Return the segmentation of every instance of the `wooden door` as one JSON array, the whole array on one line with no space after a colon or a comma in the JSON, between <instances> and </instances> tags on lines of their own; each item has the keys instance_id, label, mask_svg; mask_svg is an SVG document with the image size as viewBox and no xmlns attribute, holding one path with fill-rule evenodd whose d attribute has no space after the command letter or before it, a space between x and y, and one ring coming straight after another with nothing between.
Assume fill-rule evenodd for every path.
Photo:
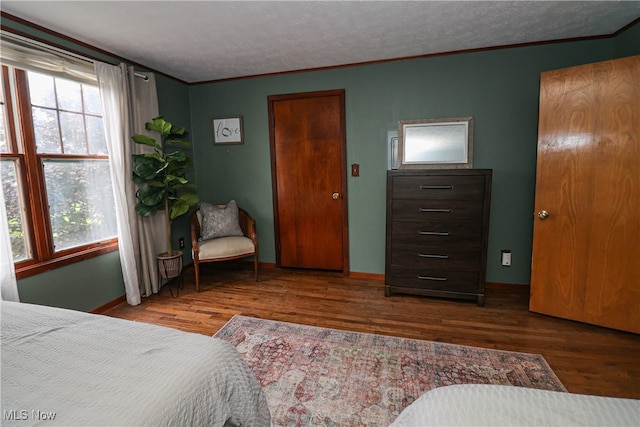
<instances>
[{"instance_id":1,"label":"wooden door","mask_svg":"<svg viewBox=\"0 0 640 427\"><path fill-rule=\"evenodd\" d=\"M531 311L637 333L640 327L640 56L626 58L546 72L541 77L539 129L530 305Z\"/></svg>"},{"instance_id":2,"label":"wooden door","mask_svg":"<svg viewBox=\"0 0 640 427\"><path fill-rule=\"evenodd\" d=\"M269 110L276 251L276 265L286 267L348 271L347 216L346 193L346 167L344 90L272 96L268 96Z\"/></svg>"}]
</instances>

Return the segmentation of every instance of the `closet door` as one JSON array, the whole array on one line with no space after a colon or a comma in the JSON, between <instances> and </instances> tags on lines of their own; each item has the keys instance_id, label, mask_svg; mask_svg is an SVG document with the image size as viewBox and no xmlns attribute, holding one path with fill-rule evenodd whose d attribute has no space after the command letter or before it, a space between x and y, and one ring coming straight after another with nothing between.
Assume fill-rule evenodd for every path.
<instances>
[{"instance_id":1,"label":"closet door","mask_svg":"<svg viewBox=\"0 0 640 427\"><path fill-rule=\"evenodd\" d=\"M540 106L530 306L531 311L636 333L640 333L640 56L619 59L547 72L541 75Z\"/></svg>"},{"instance_id":2,"label":"closet door","mask_svg":"<svg viewBox=\"0 0 640 427\"><path fill-rule=\"evenodd\" d=\"M348 273L348 236L347 219L345 93L344 89L315 92L268 96L269 110L276 253L276 266L283 267L330 270Z\"/></svg>"}]
</instances>

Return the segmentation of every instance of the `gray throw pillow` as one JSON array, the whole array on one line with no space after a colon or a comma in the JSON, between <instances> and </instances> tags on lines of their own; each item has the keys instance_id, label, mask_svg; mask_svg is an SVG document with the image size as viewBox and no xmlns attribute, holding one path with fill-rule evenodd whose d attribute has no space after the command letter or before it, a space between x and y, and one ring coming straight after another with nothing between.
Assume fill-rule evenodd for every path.
<instances>
[{"instance_id":1,"label":"gray throw pillow","mask_svg":"<svg viewBox=\"0 0 640 427\"><path fill-rule=\"evenodd\" d=\"M215 238L231 236L244 236L239 224L238 213L238 208L235 200L231 200L226 206L219 206L207 203L200 203L200 213L202 214L201 233L200 241L207 240Z\"/></svg>"}]
</instances>

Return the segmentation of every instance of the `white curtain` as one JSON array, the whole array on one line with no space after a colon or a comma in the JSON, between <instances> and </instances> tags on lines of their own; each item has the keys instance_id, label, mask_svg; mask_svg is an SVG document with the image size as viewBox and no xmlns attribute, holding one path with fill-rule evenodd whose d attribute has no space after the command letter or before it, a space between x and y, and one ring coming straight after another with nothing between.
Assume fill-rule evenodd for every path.
<instances>
[{"instance_id":1,"label":"white curtain","mask_svg":"<svg viewBox=\"0 0 640 427\"><path fill-rule=\"evenodd\" d=\"M159 291L156 261L156 255L162 251L163 243L166 239L166 231L164 227L164 215L161 211L150 217L141 217L136 214L134 209L136 202L132 170L132 154L144 151L138 144L134 144L131 138L133 134L146 132L143 124L158 115L158 107L155 76L149 72L144 79L135 76L133 68L125 65L115 66L95 61L95 68L102 99L107 145L109 153L111 173L116 201L119 245L127 302L132 305L141 303L141 296L148 296Z\"/></svg>"},{"instance_id":2,"label":"white curtain","mask_svg":"<svg viewBox=\"0 0 640 427\"><path fill-rule=\"evenodd\" d=\"M0 182L0 268L1 290L0 294L2 300L15 301L19 301L19 297L11 244L3 189Z\"/></svg>"},{"instance_id":3,"label":"white curtain","mask_svg":"<svg viewBox=\"0 0 640 427\"><path fill-rule=\"evenodd\" d=\"M90 62L80 60L67 56L68 54L62 51L55 52L48 52L53 48L32 40L24 38L8 32L2 31L2 39L0 39L0 55L2 58L3 65L12 65L20 68L53 75L67 79L71 76L76 80L95 85L96 80L93 67Z\"/></svg>"},{"instance_id":4,"label":"white curtain","mask_svg":"<svg viewBox=\"0 0 640 427\"><path fill-rule=\"evenodd\" d=\"M141 291L143 296L149 296L154 293L158 293L160 284L158 274L157 260L156 255L166 251L167 231L164 211L159 211L151 216L145 217L136 214L134 208L136 202L135 193L136 188L132 181L132 158L130 154L126 159L130 162L127 176L131 178L130 207L130 222L136 226L137 232L136 248L137 252L137 262L140 280ZM135 76L133 67L128 67L128 77L131 96L131 120L132 130L127 147L131 148L133 154L140 154L154 151L152 147L133 143L131 135L139 133L145 133L157 139L158 135L146 131L145 123L158 116L159 112L155 75L151 73L141 73L148 77L147 81Z\"/></svg>"}]
</instances>

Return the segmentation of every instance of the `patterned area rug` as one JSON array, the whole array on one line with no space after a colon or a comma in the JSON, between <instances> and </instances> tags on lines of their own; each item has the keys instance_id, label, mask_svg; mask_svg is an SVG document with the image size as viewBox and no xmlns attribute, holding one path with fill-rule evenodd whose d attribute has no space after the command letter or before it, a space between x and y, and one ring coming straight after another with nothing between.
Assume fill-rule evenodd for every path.
<instances>
[{"instance_id":1,"label":"patterned area rug","mask_svg":"<svg viewBox=\"0 0 640 427\"><path fill-rule=\"evenodd\" d=\"M541 355L496 350L321 328L235 315L215 336L231 343L238 349L263 387L270 407L273 421L276 426L388 426L403 409L425 392L436 387L464 383L497 384L561 391L566 390Z\"/></svg>"}]
</instances>

